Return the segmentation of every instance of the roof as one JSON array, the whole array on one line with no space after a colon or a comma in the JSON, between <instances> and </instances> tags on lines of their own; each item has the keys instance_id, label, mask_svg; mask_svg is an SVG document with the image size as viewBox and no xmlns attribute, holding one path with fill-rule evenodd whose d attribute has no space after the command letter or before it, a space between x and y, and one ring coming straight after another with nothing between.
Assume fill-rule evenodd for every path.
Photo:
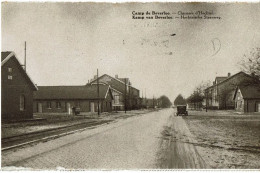
<instances>
[{"instance_id":1,"label":"roof","mask_svg":"<svg viewBox=\"0 0 260 173\"><path fill-rule=\"evenodd\" d=\"M253 77L241 71L242 72L239 72L229 77L225 77L227 78L221 81L221 82L211 86L205 89L206 90L210 89L211 88L219 85L224 83L225 82L226 82L231 79L241 74L244 74L246 76L253 78Z\"/></svg>"},{"instance_id":2,"label":"roof","mask_svg":"<svg viewBox=\"0 0 260 173\"><path fill-rule=\"evenodd\" d=\"M38 88L35 84L30 77L22 67L21 63L18 60L14 52L8 51L4 52L1 52L1 66L4 66L6 63L7 62L12 58L15 58L15 61L19 64L18 67L19 69L20 67L20 71L24 74L25 77L29 82L33 88L34 90L38 90Z\"/></svg>"},{"instance_id":3,"label":"roof","mask_svg":"<svg viewBox=\"0 0 260 173\"><path fill-rule=\"evenodd\" d=\"M119 82L124 85L125 85L125 79L127 79L127 84L129 87L128 82L129 78L115 78L107 74L103 74L102 76L98 77L98 79L103 78L101 77L107 76ZM98 80L96 79L94 79L94 80L90 82L90 84L93 83L94 83ZM137 90L139 89L134 88L136 87L131 86L131 88L133 88ZM112 88L114 87L112 86L111 86ZM88 85L89 83L86 84Z\"/></svg>"},{"instance_id":4,"label":"roof","mask_svg":"<svg viewBox=\"0 0 260 173\"><path fill-rule=\"evenodd\" d=\"M3 62L3 60L7 58L8 55L12 53L11 51L7 51L5 52L1 52L1 62Z\"/></svg>"},{"instance_id":5,"label":"roof","mask_svg":"<svg viewBox=\"0 0 260 173\"><path fill-rule=\"evenodd\" d=\"M97 91L97 87L96 85L92 85L84 86L86 85L82 86L38 86L39 90L38 91L34 93L34 99L89 99L87 100L94 99L98 99ZM104 99L106 98L109 91L110 87L109 85L99 85L99 97L100 99Z\"/></svg>"},{"instance_id":6,"label":"roof","mask_svg":"<svg viewBox=\"0 0 260 173\"><path fill-rule=\"evenodd\" d=\"M235 93L234 98L236 97L236 94L237 92L239 88L244 99L260 99L260 84L257 85L253 85L243 86L238 86Z\"/></svg>"},{"instance_id":7,"label":"roof","mask_svg":"<svg viewBox=\"0 0 260 173\"><path fill-rule=\"evenodd\" d=\"M222 82L223 81L229 77L216 77L215 81L218 83Z\"/></svg>"},{"instance_id":8,"label":"roof","mask_svg":"<svg viewBox=\"0 0 260 173\"><path fill-rule=\"evenodd\" d=\"M127 82L125 83L129 84L129 78L117 78L124 83Z\"/></svg>"}]
</instances>

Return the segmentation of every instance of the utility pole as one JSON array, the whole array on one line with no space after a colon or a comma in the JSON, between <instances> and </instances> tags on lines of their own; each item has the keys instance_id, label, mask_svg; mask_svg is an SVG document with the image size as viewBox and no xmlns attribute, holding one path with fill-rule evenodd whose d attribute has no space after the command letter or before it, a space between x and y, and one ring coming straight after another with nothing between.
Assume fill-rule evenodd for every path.
<instances>
[{"instance_id":1,"label":"utility pole","mask_svg":"<svg viewBox=\"0 0 260 173\"><path fill-rule=\"evenodd\" d=\"M207 91L205 91L206 101L206 111L207 113L208 101L208 95Z\"/></svg>"},{"instance_id":2,"label":"utility pole","mask_svg":"<svg viewBox=\"0 0 260 173\"><path fill-rule=\"evenodd\" d=\"M147 108L147 104L146 93L146 87L145 89L145 108Z\"/></svg>"},{"instance_id":3,"label":"utility pole","mask_svg":"<svg viewBox=\"0 0 260 173\"><path fill-rule=\"evenodd\" d=\"M131 86L129 82L129 95L128 99L130 111L132 110L132 99L131 90Z\"/></svg>"},{"instance_id":4,"label":"utility pole","mask_svg":"<svg viewBox=\"0 0 260 173\"><path fill-rule=\"evenodd\" d=\"M153 97L153 108L155 108L154 101L154 94Z\"/></svg>"},{"instance_id":5,"label":"utility pole","mask_svg":"<svg viewBox=\"0 0 260 173\"><path fill-rule=\"evenodd\" d=\"M128 95L126 94L127 90L126 79L125 77L125 112L126 114L127 105L126 100L127 102L126 96Z\"/></svg>"},{"instance_id":6,"label":"utility pole","mask_svg":"<svg viewBox=\"0 0 260 173\"><path fill-rule=\"evenodd\" d=\"M25 51L24 64L24 69L26 72L26 40L25 42Z\"/></svg>"},{"instance_id":7,"label":"utility pole","mask_svg":"<svg viewBox=\"0 0 260 173\"><path fill-rule=\"evenodd\" d=\"M98 69L97 70L97 87L98 101L98 115L100 115L100 111L99 102L99 82Z\"/></svg>"}]
</instances>

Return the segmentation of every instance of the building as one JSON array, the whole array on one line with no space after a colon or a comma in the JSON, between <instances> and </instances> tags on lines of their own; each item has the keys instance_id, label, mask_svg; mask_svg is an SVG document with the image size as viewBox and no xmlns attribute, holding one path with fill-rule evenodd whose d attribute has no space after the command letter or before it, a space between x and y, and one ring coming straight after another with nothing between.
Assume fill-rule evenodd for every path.
<instances>
[{"instance_id":1,"label":"building","mask_svg":"<svg viewBox=\"0 0 260 173\"><path fill-rule=\"evenodd\" d=\"M227 77L216 77L215 82L214 80L213 85L205 89L206 104L209 109L234 109L235 107L235 103L233 99L234 93L236 89L237 86L243 84L253 84L259 82L259 80L253 75L249 75L243 72L239 72L234 75L231 76L229 72Z\"/></svg>"},{"instance_id":2,"label":"building","mask_svg":"<svg viewBox=\"0 0 260 173\"><path fill-rule=\"evenodd\" d=\"M260 85L251 85L247 86L238 86L236 89L234 96L235 105L235 109L236 111L245 112L260 112Z\"/></svg>"},{"instance_id":3,"label":"building","mask_svg":"<svg viewBox=\"0 0 260 173\"><path fill-rule=\"evenodd\" d=\"M2 103L1 110L2 119L29 119L33 118L33 92L38 90L38 88L32 81L22 66L19 62L14 52L2 52L1 55L1 95Z\"/></svg>"},{"instance_id":4,"label":"building","mask_svg":"<svg viewBox=\"0 0 260 173\"><path fill-rule=\"evenodd\" d=\"M99 100L98 98L97 85L90 85L88 86L38 86L39 90L34 93L34 112L43 113L49 113L47 112L56 113L66 113L71 114L72 109L73 107L80 108L80 112L98 112L98 101L100 108L100 112L110 112L112 109L113 96L109 85L99 85Z\"/></svg>"},{"instance_id":5,"label":"building","mask_svg":"<svg viewBox=\"0 0 260 173\"><path fill-rule=\"evenodd\" d=\"M137 109L141 108L140 107L139 99L140 100L139 94L139 90L133 87L129 79L127 78L119 78L117 74L115 77L112 77L106 74L103 75L98 78L98 80L99 84L110 85L112 92L113 97L114 99L112 103L113 110L124 110L125 108L125 100L126 102L127 110ZM89 81L86 85L90 85L97 84L97 76L95 75L93 79Z\"/></svg>"}]
</instances>

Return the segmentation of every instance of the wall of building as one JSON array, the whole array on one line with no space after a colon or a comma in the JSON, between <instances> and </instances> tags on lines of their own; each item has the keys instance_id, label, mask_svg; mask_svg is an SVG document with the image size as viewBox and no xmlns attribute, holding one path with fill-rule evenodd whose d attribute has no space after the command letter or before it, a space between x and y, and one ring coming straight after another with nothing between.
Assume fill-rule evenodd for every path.
<instances>
[{"instance_id":1,"label":"wall of building","mask_svg":"<svg viewBox=\"0 0 260 173\"><path fill-rule=\"evenodd\" d=\"M238 90L236 94L235 101L235 110L240 112L244 112L245 110L245 109L247 102L245 102L243 98L240 90Z\"/></svg>"},{"instance_id":2,"label":"wall of building","mask_svg":"<svg viewBox=\"0 0 260 173\"><path fill-rule=\"evenodd\" d=\"M26 119L33 118L33 90L29 82L22 73L20 68L17 66L19 65L14 58L12 58L2 66L1 71L1 98L2 100L1 105L2 103L1 110L2 110L1 114L2 119ZM25 99L25 108L24 110L20 110L20 96L23 95ZM8 68L12 68L12 72L8 72ZM12 79L8 79L8 76L12 76Z\"/></svg>"},{"instance_id":3,"label":"wall of building","mask_svg":"<svg viewBox=\"0 0 260 173\"><path fill-rule=\"evenodd\" d=\"M118 104L113 103L114 110L124 110L125 100L125 84L115 79L110 77L111 76L103 75L99 80L100 83L105 83L111 86L111 88L113 88L122 93L119 94L119 93L116 94L120 95L120 103ZM138 89L132 87L128 87L127 85L127 95L126 93L127 101L127 109L137 109L141 106L138 103L139 94L140 94ZM113 96L114 94L115 90L114 92L113 90Z\"/></svg>"},{"instance_id":4,"label":"wall of building","mask_svg":"<svg viewBox=\"0 0 260 173\"><path fill-rule=\"evenodd\" d=\"M234 93L237 86L243 83L247 83L251 81L253 81L253 79L249 76L243 73L241 73L230 79L226 82L223 83L219 85L218 84L219 102L219 108L222 109L234 109L235 107L235 102L233 99Z\"/></svg>"},{"instance_id":5,"label":"wall of building","mask_svg":"<svg viewBox=\"0 0 260 173\"><path fill-rule=\"evenodd\" d=\"M247 104L245 108L245 112L260 112L258 104L260 104L260 99L249 99L245 101L247 102Z\"/></svg>"},{"instance_id":6,"label":"wall of building","mask_svg":"<svg viewBox=\"0 0 260 173\"><path fill-rule=\"evenodd\" d=\"M42 113L64 113L68 112L68 103L70 104L70 108L75 107L81 108L80 109L80 111L83 112L90 112L91 110L91 103L94 102L94 111L97 112L98 110L98 101L96 100L83 100L75 99L71 99L69 100L34 100L33 105L33 112L35 113L39 112L39 104L41 104L42 109ZM103 112L108 112L112 111L112 98L110 94L108 94L106 99L100 99L100 111ZM58 101L60 103L60 107L57 107L58 103L57 105ZM48 107L48 103L52 104L51 105L51 108Z\"/></svg>"},{"instance_id":7,"label":"wall of building","mask_svg":"<svg viewBox=\"0 0 260 173\"><path fill-rule=\"evenodd\" d=\"M244 73L238 73L240 74L236 74L236 76L232 77L225 82L222 83L206 90L208 93L208 100L207 98L208 107L214 109L214 108L223 109L235 109L235 102L233 99L236 87L241 84L253 82L253 78L249 76Z\"/></svg>"}]
</instances>

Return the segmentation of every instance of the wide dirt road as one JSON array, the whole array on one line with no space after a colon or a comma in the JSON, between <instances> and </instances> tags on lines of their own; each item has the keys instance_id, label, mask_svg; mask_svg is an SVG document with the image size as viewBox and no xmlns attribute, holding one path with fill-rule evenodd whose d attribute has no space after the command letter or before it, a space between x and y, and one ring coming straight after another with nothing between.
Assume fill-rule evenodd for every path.
<instances>
[{"instance_id":1,"label":"wide dirt road","mask_svg":"<svg viewBox=\"0 0 260 173\"><path fill-rule=\"evenodd\" d=\"M174 109L167 109L159 111L148 113L144 115L133 117L93 129L80 132L42 143L15 151L10 151L2 153L2 167L22 167L38 169L56 169L61 167L67 169L149 169L172 168L205 168L204 162L199 156L194 146L190 144L184 144L175 143L173 139L180 134L189 136L190 134L182 117L174 117Z\"/></svg>"}]
</instances>

